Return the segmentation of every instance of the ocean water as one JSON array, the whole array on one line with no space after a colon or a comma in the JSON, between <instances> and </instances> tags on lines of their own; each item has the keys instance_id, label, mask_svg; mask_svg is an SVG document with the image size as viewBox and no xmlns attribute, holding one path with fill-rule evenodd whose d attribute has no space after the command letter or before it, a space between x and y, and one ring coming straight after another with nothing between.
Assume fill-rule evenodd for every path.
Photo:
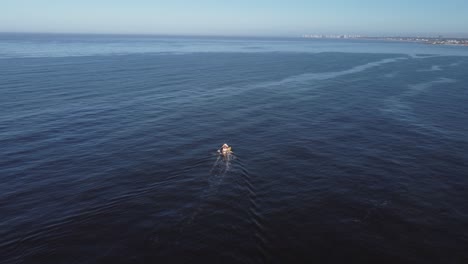
<instances>
[{"instance_id":1,"label":"ocean water","mask_svg":"<svg viewBox=\"0 0 468 264\"><path fill-rule=\"evenodd\" d=\"M0 34L0 263L426 263L468 263L468 48L381 41L133 36ZM225 142L232 146L234 153L227 159L218 156L216 150Z\"/></svg>"}]
</instances>

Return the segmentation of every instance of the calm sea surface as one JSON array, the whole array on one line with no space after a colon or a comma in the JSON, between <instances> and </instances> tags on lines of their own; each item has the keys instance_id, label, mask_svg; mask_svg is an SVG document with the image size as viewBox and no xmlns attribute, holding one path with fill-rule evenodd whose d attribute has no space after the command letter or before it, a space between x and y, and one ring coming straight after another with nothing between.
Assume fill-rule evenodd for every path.
<instances>
[{"instance_id":1,"label":"calm sea surface","mask_svg":"<svg viewBox=\"0 0 468 264\"><path fill-rule=\"evenodd\" d=\"M438 46L410 43L346 40L329 40L129 36L0 34L0 263L367 263L468 263L468 47ZM224 142L232 145L234 155L228 159L220 158L215 152Z\"/></svg>"}]
</instances>

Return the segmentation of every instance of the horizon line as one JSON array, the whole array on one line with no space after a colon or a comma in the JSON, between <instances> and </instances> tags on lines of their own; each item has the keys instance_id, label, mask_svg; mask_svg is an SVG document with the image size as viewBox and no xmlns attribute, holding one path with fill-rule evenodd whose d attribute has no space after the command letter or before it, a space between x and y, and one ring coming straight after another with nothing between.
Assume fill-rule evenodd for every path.
<instances>
[{"instance_id":1,"label":"horizon line","mask_svg":"<svg viewBox=\"0 0 468 264\"><path fill-rule=\"evenodd\" d=\"M233 34L196 34L182 33L178 34L156 33L133 33L95 32L52 32L42 31L38 32L30 31L0 31L0 34L15 34L58 35L99 35L106 36L104 35L113 36L145 36L152 37L150 36L169 37L211 37L234 38L285 38L283 39L301 38L305 35L340 36L351 35L359 35L359 38L375 38L398 37L418 37L433 38L441 36L441 38L459 38L464 39L468 38L468 34L463 33L453 34L449 35L459 35L457 36L446 36L443 34L438 34L434 33L432 34L422 33L413 35L409 34L369 34L347 33L307 33L296 35L255 35Z\"/></svg>"}]
</instances>

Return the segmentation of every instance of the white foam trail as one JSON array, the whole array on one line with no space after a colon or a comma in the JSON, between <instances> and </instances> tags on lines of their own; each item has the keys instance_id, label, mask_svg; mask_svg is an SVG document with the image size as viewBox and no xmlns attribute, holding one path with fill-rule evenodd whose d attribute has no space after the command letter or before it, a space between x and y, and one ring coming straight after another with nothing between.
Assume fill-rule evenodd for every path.
<instances>
[{"instance_id":1,"label":"white foam trail","mask_svg":"<svg viewBox=\"0 0 468 264\"><path fill-rule=\"evenodd\" d=\"M428 55L424 55L412 54L408 54L411 58L416 59L421 59L430 58L439 57L442 55L433 55L435 54Z\"/></svg>"},{"instance_id":2,"label":"white foam trail","mask_svg":"<svg viewBox=\"0 0 468 264\"><path fill-rule=\"evenodd\" d=\"M418 72L426 72L437 71L441 71L442 69L440 65L431 65L433 66L429 69L418 70L420 71Z\"/></svg>"},{"instance_id":3,"label":"white foam trail","mask_svg":"<svg viewBox=\"0 0 468 264\"><path fill-rule=\"evenodd\" d=\"M241 87L231 86L233 85L226 86L222 86L218 88L211 90L211 94L205 94L204 97L209 98L213 98L221 96L223 94L228 94L230 97L233 96L244 93L246 90L250 90L260 88L266 88L285 85L294 84L300 84L307 83L313 81L317 81L330 79L335 78L346 75L362 72L366 70L386 64L408 59L408 57L394 57L368 63L361 65L356 66L346 70L340 71L329 72L315 73L308 73L296 75L291 76L278 81L269 81L250 84Z\"/></svg>"},{"instance_id":4,"label":"white foam trail","mask_svg":"<svg viewBox=\"0 0 468 264\"><path fill-rule=\"evenodd\" d=\"M457 80L442 77L437 80L432 81L413 85L409 85L409 90L402 94L401 97L410 97L415 96L425 91L433 86L438 84L442 84L447 83L445 84L457 82L455 81Z\"/></svg>"},{"instance_id":5,"label":"white foam trail","mask_svg":"<svg viewBox=\"0 0 468 264\"><path fill-rule=\"evenodd\" d=\"M395 118L399 120L404 121L408 123L421 129L426 130L430 132L435 132L442 135L446 136L450 134L450 132L443 129L430 124L425 123L418 119L412 111L411 106L405 102L408 98L415 97L426 91L432 87L438 84L447 84L456 82L456 80L448 78L439 78L439 79L423 83L416 84L407 86L409 89L403 93L397 96L391 96L385 100L385 107L381 110L384 112L389 113Z\"/></svg>"},{"instance_id":6,"label":"white foam trail","mask_svg":"<svg viewBox=\"0 0 468 264\"><path fill-rule=\"evenodd\" d=\"M324 80L331 79L342 76L362 72L368 70L375 67L381 66L381 65L395 62L407 59L406 57L398 57L396 58L391 58L356 66L347 70L331 72L315 73L309 73L292 76L286 78L278 81L274 81L261 83L254 85L252 85L256 88L260 88L274 86L279 86L294 83L306 83L310 81L319 80Z\"/></svg>"}]
</instances>

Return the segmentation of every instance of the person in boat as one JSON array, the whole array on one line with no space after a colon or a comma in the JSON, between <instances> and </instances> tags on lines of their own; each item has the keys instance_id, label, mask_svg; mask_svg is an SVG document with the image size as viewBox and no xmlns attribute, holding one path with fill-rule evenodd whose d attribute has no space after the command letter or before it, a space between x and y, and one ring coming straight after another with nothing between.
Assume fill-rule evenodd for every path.
<instances>
[{"instance_id":1,"label":"person in boat","mask_svg":"<svg viewBox=\"0 0 468 264\"><path fill-rule=\"evenodd\" d=\"M226 144L227 143L224 143L219 151L221 154L226 155L230 153L231 153L231 147Z\"/></svg>"}]
</instances>

